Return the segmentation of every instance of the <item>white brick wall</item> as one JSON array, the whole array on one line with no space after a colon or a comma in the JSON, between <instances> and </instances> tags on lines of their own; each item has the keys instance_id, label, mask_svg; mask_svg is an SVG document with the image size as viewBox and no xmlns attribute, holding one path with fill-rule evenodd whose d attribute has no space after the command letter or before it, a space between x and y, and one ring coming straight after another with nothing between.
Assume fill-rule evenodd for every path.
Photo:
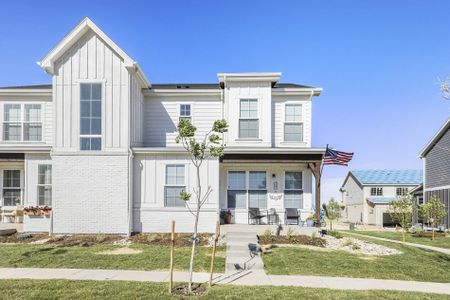
<instances>
[{"instance_id":1,"label":"white brick wall","mask_svg":"<svg viewBox=\"0 0 450 300\"><path fill-rule=\"evenodd\" d=\"M75 156L53 155L53 230L55 234L70 233L107 233L128 234L128 156L124 155L98 156Z\"/></svg>"},{"instance_id":2,"label":"white brick wall","mask_svg":"<svg viewBox=\"0 0 450 300\"><path fill-rule=\"evenodd\" d=\"M168 209L148 209L143 208L139 209L134 209L134 216L133 218L134 222L133 231L138 232L171 232L171 225L172 219L176 221L175 227L176 232L190 233L193 232L194 217L191 213L184 210ZM214 232L216 222L219 218L218 210L203 209L200 215L198 230L200 232Z\"/></svg>"}]
</instances>

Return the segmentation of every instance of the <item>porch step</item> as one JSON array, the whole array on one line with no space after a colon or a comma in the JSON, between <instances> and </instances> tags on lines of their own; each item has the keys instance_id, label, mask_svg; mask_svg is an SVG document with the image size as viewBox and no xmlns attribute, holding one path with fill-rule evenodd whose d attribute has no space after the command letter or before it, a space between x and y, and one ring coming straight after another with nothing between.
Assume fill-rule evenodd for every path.
<instances>
[{"instance_id":1,"label":"porch step","mask_svg":"<svg viewBox=\"0 0 450 300\"><path fill-rule=\"evenodd\" d=\"M226 258L226 273L238 272L243 271L252 270L250 271L256 270L259 272L264 272L264 265L259 253L259 246L256 232L228 232L226 236L227 255Z\"/></svg>"}]
</instances>

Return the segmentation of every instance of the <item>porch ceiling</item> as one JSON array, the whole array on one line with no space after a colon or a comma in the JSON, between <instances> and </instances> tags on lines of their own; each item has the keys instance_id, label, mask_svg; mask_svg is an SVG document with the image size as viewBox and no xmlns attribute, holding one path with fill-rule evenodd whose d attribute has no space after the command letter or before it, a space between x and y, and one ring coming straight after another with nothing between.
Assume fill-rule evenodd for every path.
<instances>
[{"instance_id":1,"label":"porch ceiling","mask_svg":"<svg viewBox=\"0 0 450 300\"><path fill-rule=\"evenodd\" d=\"M24 161L24 153L0 153L0 162L19 161Z\"/></svg>"}]
</instances>

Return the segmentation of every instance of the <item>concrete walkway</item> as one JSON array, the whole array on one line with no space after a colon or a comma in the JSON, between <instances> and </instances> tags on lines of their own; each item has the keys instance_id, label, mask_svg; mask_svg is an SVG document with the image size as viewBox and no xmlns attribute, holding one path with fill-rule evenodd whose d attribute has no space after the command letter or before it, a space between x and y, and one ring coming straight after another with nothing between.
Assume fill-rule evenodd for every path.
<instances>
[{"instance_id":1,"label":"concrete walkway","mask_svg":"<svg viewBox=\"0 0 450 300\"><path fill-rule=\"evenodd\" d=\"M252 274L252 271L242 271L232 274L215 274L213 283L220 284L245 285L257 286L261 285L284 286L294 286L312 288L326 288L346 290L392 290L416 292L437 293L450 295L450 283L440 283L409 281L354 278L315 276L267 275L262 273ZM168 272L155 271L109 270L71 269L27 268L0 268L0 279L38 279L47 280L52 279L85 280L116 281L114 280L131 281L160 282L168 282ZM188 272L174 272L174 281L179 282L186 282L188 279ZM194 273L194 281L200 283L207 282L209 277L209 273Z\"/></svg>"},{"instance_id":2,"label":"concrete walkway","mask_svg":"<svg viewBox=\"0 0 450 300\"><path fill-rule=\"evenodd\" d=\"M227 232L225 236L227 248L226 255L226 274L232 274L241 271L251 271L265 274L263 261L260 255L260 249L257 238L256 232L239 232Z\"/></svg>"},{"instance_id":3,"label":"concrete walkway","mask_svg":"<svg viewBox=\"0 0 450 300\"><path fill-rule=\"evenodd\" d=\"M373 239L401 244L410 246L418 248L430 250L450 255L450 249L448 249L432 246L425 245L407 242L403 242L401 241L384 238L371 236L367 235L350 232L345 232L345 234L347 234L360 237L365 237Z\"/></svg>"}]
</instances>

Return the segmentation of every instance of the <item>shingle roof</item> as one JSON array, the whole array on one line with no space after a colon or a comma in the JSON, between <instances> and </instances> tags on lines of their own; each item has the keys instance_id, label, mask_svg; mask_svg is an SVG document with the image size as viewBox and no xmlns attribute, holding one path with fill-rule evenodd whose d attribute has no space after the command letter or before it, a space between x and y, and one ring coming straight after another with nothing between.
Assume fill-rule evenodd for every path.
<instances>
[{"instance_id":1,"label":"shingle roof","mask_svg":"<svg viewBox=\"0 0 450 300\"><path fill-rule=\"evenodd\" d=\"M375 204L386 204L396 200L396 198L390 197L371 197L367 198L368 201Z\"/></svg>"},{"instance_id":2,"label":"shingle roof","mask_svg":"<svg viewBox=\"0 0 450 300\"><path fill-rule=\"evenodd\" d=\"M52 87L52 85L50 84L44 84L40 85L32 85L20 86L16 86L0 87L0 89L51 89Z\"/></svg>"},{"instance_id":3,"label":"shingle roof","mask_svg":"<svg viewBox=\"0 0 450 300\"><path fill-rule=\"evenodd\" d=\"M351 172L361 184L418 184L422 183L423 178L423 174L422 170L392 170L385 169L381 170L355 170Z\"/></svg>"},{"instance_id":4,"label":"shingle roof","mask_svg":"<svg viewBox=\"0 0 450 300\"><path fill-rule=\"evenodd\" d=\"M151 89L219 89L221 88L219 83L173 83L169 84L152 84ZM45 84L41 85L30 85L18 86L0 87L0 89L51 89L53 85L49 84ZM289 83L278 83L272 88L312 88L314 87L304 85Z\"/></svg>"}]
</instances>

